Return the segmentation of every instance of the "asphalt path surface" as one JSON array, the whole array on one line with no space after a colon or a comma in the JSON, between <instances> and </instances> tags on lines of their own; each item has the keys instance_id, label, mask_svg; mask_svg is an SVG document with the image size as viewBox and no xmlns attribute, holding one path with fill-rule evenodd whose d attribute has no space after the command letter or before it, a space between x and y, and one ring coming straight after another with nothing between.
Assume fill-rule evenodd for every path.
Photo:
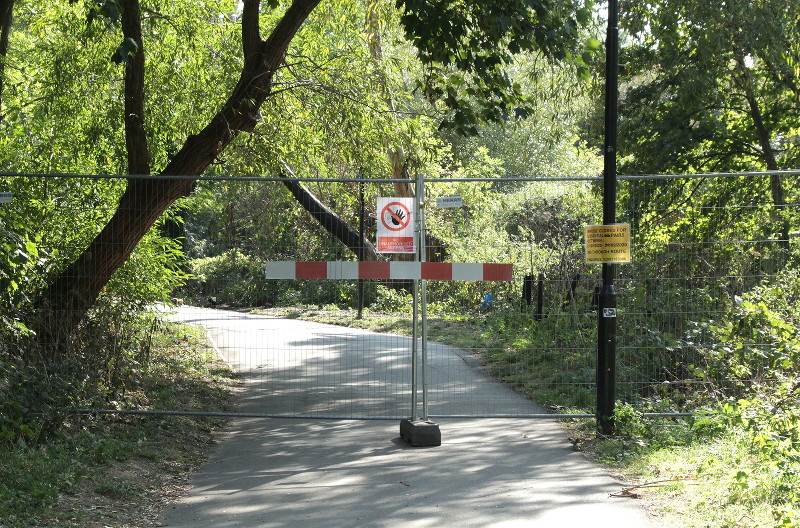
<instances>
[{"instance_id":1,"label":"asphalt path surface","mask_svg":"<svg viewBox=\"0 0 800 528\"><path fill-rule=\"evenodd\" d=\"M412 448L399 437L399 424L396 420L330 419L351 416L378 418L410 413L409 339L318 324L224 311L181 307L173 318L205 326L222 355L246 379L240 410L288 417L271 418L236 418L230 423L212 457L194 477L191 491L163 514L159 525L176 528L327 527L589 527L641 528L656 527L634 499L611 497L624 486L575 450L558 424L551 420L515 418L437 418L442 434L441 447ZM478 414L482 413L537 414L544 410L486 375L467 351L431 344L430 415Z\"/></svg>"}]
</instances>

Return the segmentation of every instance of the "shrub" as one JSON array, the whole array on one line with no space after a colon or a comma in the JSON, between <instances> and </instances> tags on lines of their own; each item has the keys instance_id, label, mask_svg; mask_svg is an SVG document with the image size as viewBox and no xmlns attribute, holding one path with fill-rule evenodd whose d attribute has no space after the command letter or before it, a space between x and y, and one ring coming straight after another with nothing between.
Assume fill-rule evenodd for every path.
<instances>
[{"instance_id":1,"label":"shrub","mask_svg":"<svg viewBox=\"0 0 800 528\"><path fill-rule=\"evenodd\" d=\"M192 277L181 290L179 295L196 304L208 304L209 299L214 299L214 303L227 304L234 306L258 306L275 304L278 298L278 281L267 281L264 277L264 261L257 257L245 254L241 250L233 248L220 255L193 260L188 263L189 271Z\"/></svg>"}]
</instances>

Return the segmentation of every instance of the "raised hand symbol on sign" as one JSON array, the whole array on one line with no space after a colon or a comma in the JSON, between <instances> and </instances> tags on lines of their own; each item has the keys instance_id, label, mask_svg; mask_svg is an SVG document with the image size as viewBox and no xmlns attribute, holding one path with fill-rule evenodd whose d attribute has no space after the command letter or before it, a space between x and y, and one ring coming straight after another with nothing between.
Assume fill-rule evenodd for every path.
<instances>
[{"instance_id":1,"label":"raised hand symbol on sign","mask_svg":"<svg viewBox=\"0 0 800 528\"><path fill-rule=\"evenodd\" d=\"M399 226L404 219L405 218L405 214L401 209L397 209L391 216L391 221L393 225Z\"/></svg>"}]
</instances>

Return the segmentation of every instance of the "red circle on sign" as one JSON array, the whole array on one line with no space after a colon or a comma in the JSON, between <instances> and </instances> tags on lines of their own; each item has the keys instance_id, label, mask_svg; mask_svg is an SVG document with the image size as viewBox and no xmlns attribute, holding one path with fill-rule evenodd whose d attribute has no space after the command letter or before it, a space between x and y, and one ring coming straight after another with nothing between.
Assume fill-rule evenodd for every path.
<instances>
[{"instance_id":1,"label":"red circle on sign","mask_svg":"<svg viewBox=\"0 0 800 528\"><path fill-rule=\"evenodd\" d=\"M386 228L392 231L400 231L406 228L409 223L411 215L409 210L405 204L398 202L391 202L384 207L381 212L381 222ZM404 217L400 217L397 213L391 209L396 206L405 211Z\"/></svg>"}]
</instances>

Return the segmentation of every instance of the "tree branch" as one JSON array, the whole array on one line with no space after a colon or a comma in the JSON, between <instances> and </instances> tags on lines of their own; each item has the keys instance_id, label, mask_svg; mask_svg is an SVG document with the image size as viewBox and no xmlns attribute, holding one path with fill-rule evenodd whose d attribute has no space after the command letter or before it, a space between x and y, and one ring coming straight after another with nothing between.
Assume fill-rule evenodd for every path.
<instances>
[{"instance_id":1,"label":"tree branch","mask_svg":"<svg viewBox=\"0 0 800 528\"><path fill-rule=\"evenodd\" d=\"M243 5L242 20L242 33L243 55L246 60L257 52L259 45L262 43L259 28L259 18L260 0L245 0Z\"/></svg>"},{"instance_id":2,"label":"tree branch","mask_svg":"<svg viewBox=\"0 0 800 528\"><path fill-rule=\"evenodd\" d=\"M114 214L102 230L78 258L59 274L43 293L39 305L38 320L34 325L41 343L45 345L55 360L63 356L65 345L116 270L123 265L141 239L169 206L176 200L189 194L193 189L195 180L191 177L201 175L240 131L252 131L257 121L257 110L270 93L273 74L284 59L289 44L303 23L321 0L294 0L274 29L267 41L259 43L257 51L245 62L238 83L223 107L202 131L195 135L190 135L181 149L162 171L161 175L177 175L190 177L185 179L143 178L131 178ZM138 0L125 0L133 4Z\"/></svg>"},{"instance_id":3,"label":"tree branch","mask_svg":"<svg viewBox=\"0 0 800 528\"><path fill-rule=\"evenodd\" d=\"M364 238L344 220L326 206L298 181L285 179L282 182L304 209L328 231L345 245L357 256L363 251L363 260L373 261L378 260L378 255L374 246L371 242ZM289 167L284 163L285 170L295 179L296 177Z\"/></svg>"},{"instance_id":4,"label":"tree branch","mask_svg":"<svg viewBox=\"0 0 800 528\"><path fill-rule=\"evenodd\" d=\"M204 129L197 134L189 137L183 147L162 171L163 175L199 175L210 165L221 151L241 132L252 132L258 121L258 110L271 92L273 76L283 61L290 42L302 24L321 0L295 0L275 27L269 38L259 44L256 51L246 60L237 85L221 110Z\"/></svg>"}]
</instances>

